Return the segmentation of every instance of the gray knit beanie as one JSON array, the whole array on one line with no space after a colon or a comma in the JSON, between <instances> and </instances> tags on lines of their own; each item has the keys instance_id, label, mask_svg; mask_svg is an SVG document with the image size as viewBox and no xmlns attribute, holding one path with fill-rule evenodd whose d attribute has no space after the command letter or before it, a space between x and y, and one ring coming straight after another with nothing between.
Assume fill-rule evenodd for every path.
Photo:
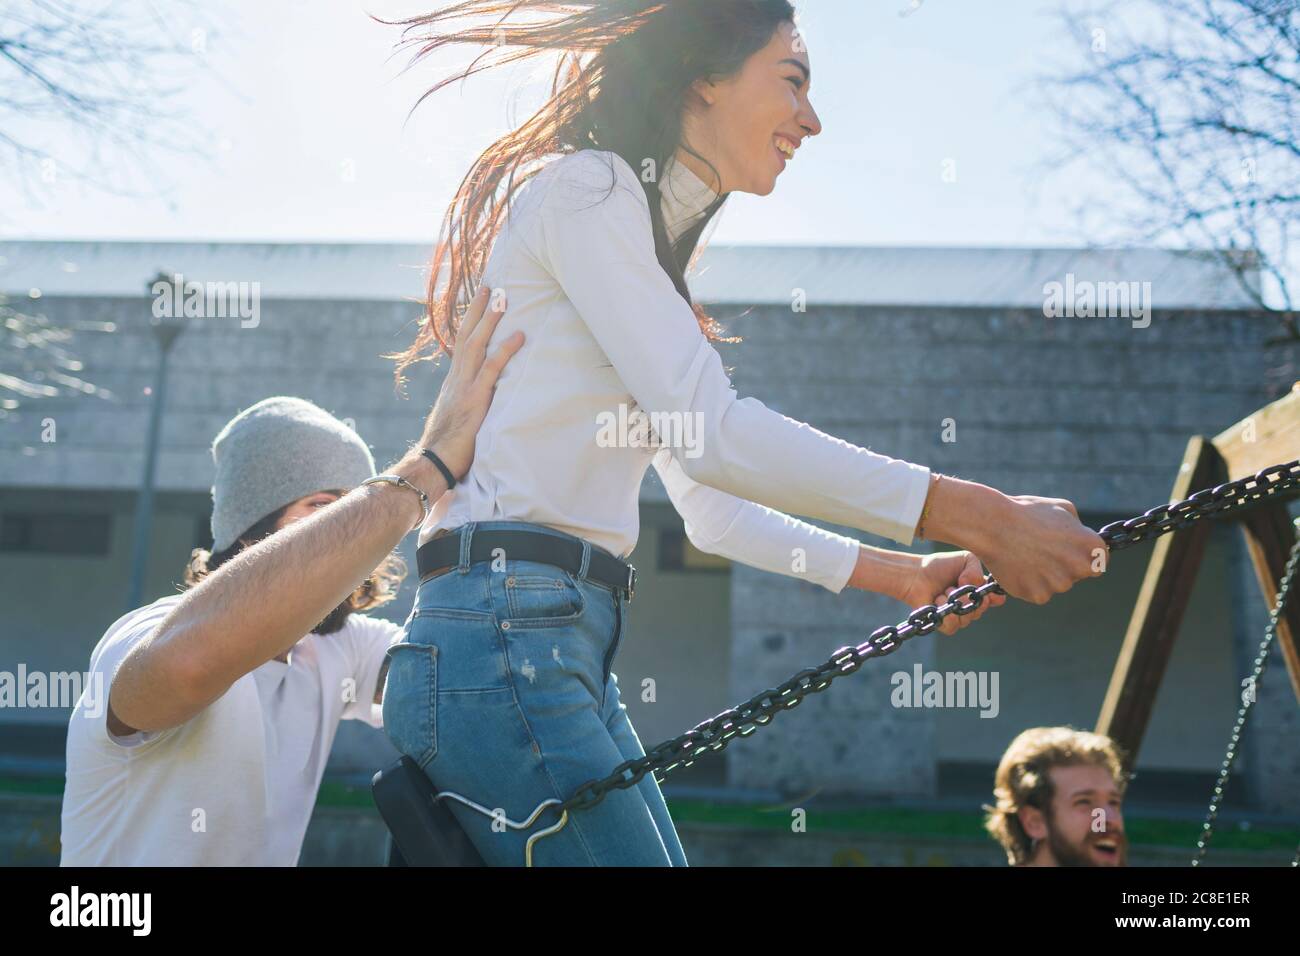
<instances>
[{"instance_id":1,"label":"gray knit beanie","mask_svg":"<svg viewBox=\"0 0 1300 956\"><path fill-rule=\"evenodd\" d=\"M287 504L312 493L335 489L350 489L375 474L375 464L369 449L354 430L313 403L294 397L276 396L257 402L227 423L213 442L212 452L216 468L211 525L214 552L226 550L254 524Z\"/></svg>"}]
</instances>

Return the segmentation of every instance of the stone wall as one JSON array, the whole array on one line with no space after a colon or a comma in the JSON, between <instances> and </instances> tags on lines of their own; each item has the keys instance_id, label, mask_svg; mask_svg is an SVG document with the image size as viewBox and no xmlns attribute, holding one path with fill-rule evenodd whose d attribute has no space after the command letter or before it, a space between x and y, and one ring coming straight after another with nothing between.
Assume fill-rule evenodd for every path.
<instances>
[{"instance_id":1,"label":"stone wall","mask_svg":"<svg viewBox=\"0 0 1300 956\"><path fill-rule=\"evenodd\" d=\"M1294 353L1267 350L1264 341L1277 333L1274 319L1255 313L1159 312L1158 305L1149 328L1137 329L1124 319L1047 319L1033 310L847 308L795 314L783 308L759 308L727 324L747 341L722 350L740 395L754 395L776 410L873 450L1018 493L1070 498L1086 514L1127 518L1167 500L1189 436L1216 433L1280 395L1299 374ZM890 706L888 673L920 664L935 668L937 639L919 638L880 665L805 703L729 750L729 782L736 786L934 796L936 783L934 711L901 711ZM826 652L900 619L901 606L885 598L857 593L834 596L812 585L736 567L732 577L733 648L731 678L733 700L743 699L829 657ZM1279 663L1249 731L1269 755L1248 771L1260 779L1260 795L1271 808L1300 811L1295 703ZM1255 647L1265 621L1252 579L1232 594L1233 641ZM1086 602L1077 597L1078 619L1059 628L1058 638L1079 641L1081 667L1110 669L1114 652L1091 653ZM1159 706L1196 709L1176 688L1163 694ZM1229 579L1250 575L1239 548L1231 555ZM1125 556L1125 573L1141 574L1145 563ZM1077 726L1088 726L1096 711L1081 708ZM1223 588L1229 582L1202 577L1201 588ZM1238 675L1221 674L1225 687L1237 688ZM945 424L955 427L955 441L943 441ZM871 543L891 544L841 527ZM1086 595L1087 583L1065 597ZM1024 727L1007 728L1006 741ZM1231 726L1223 721L1223 745Z\"/></svg>"}]
</instances>

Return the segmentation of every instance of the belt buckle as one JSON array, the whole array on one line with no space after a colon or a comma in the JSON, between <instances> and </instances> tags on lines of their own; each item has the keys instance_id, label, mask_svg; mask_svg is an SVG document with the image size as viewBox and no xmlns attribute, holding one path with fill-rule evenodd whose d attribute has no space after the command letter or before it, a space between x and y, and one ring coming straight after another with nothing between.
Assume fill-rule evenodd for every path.
<instances>
[{"instance_id":1,"label":"belt buckle","mask_svg":"<svg viewBox=\"0 0 1300 956\"><path fill-rule=\"evenodd\" d=\"M632 601L635 591L636 579L636 571L635 567L629 564L627 567L628 572L627 579L625 586L627 593L627 599L629 603Z\"/></svg>"}]
</instances>

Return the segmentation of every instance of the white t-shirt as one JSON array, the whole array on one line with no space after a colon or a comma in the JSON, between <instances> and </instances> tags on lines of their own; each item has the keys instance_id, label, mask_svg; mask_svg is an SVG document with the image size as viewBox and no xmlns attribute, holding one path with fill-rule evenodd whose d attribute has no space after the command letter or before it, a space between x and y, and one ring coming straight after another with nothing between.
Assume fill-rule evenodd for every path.
<instances>
[{"instance_id":1,"label":"white t-shirt","mask_svg":"<svg viewBox=\"0 0 1300 956\"><path fill-rule=\"evenodd\" d=\"M236 681L224 695L184 724L164 731L115 738L107 728L107 701L114 673L131 647L155 631L181 596L175 594L129 613L111 626L91 654L89 689L101 680L102 694L83 693L71 716L67 740L67 778L62 811L62 866L199 865L295 866L340 719L359 719L381 727L381 710L373 701L387 647L402 635L400 626L356 613L338 633L308 635L291 649L287 663L272 660Z\"/></svg>"},{"instance_id":2,"label":"white t-shirt","mask_svg":"<svg viewBox=\"0 0 1300 956\"><path fill-rule=\"evenodd\" d=\"M499 378L495 398L476 439L474 462L466 477L437 502L420 532L421 544L442 529L492 519L527 520L568 532L626 558L638 540L638 491L647 468L653 463L689 530L699 529L699 542L732 559L840 589L856 560L857 542L794 520L783 511L833 522L910 543L928 491L929 469L871 452L769 409L756 398L737 398L718 353L656 259L647 198L637 173L616 153L588 150L554 160L520 190L490 256L482 282L506 292L507 309L490 347L522 328L527 341ZM664 172L663 207L670 238L679 236L717 196L683 164L673 161ZM668 447L632 440L627 427L646 415ZM795 547L805 548L808 571L792 569Z\"/></svg>"}]
</instances>

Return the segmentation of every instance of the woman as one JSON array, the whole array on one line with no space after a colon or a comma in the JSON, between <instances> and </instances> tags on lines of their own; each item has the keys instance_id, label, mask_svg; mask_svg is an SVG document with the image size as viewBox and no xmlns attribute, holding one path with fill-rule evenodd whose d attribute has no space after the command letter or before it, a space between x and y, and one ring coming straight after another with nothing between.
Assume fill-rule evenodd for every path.
<instances>
[{"instance_id":1,"label":"woman","mask_svg":"<svg viewBox=\"0 0 1300 956\"><path fill-rule=\"evenodd\" d=\"M652 463L698 548L839 591L846 583L892 595L915 607L982 579L975 551L1011 594L1041 603L1089 574L1101 539L1081 525L1069 502L1007 495L856 447L735 395L713 344L720 331L691 297L683 276L708 222L733 190L767 195L803 140L822 129L809 100L811 66L787 0L589 0L577 3L467 1L405 23L421 56L450 43L492 44L499 63L560 49L570 54L545 107L482 154L450 207L431 271L429 318L397 369L454 345L460 308L480 270L483 283L470 314L477 323L488 287L510 303L493 302L493 342L524 330L528 341L500 379L494 404L478 436L472 468L432 511L421 532L421 585L404 642L395 647L384 700L385 724L393 743L422 766L436 787L480 805L449 804L488 863L521 864L526 837L557 822L537 808L643 754L611 674L631 595L625 562L638 536L638 488ZM536 844L535 863L551 865L686 864L657 784L648 776L637 787L614 792ZM788 517L786 511L867 530L909 544L918 533L969 549L925 559L871 548ZM503 18L452 30L447 20L491 13Z\"/></svg>"}]
</instances>

